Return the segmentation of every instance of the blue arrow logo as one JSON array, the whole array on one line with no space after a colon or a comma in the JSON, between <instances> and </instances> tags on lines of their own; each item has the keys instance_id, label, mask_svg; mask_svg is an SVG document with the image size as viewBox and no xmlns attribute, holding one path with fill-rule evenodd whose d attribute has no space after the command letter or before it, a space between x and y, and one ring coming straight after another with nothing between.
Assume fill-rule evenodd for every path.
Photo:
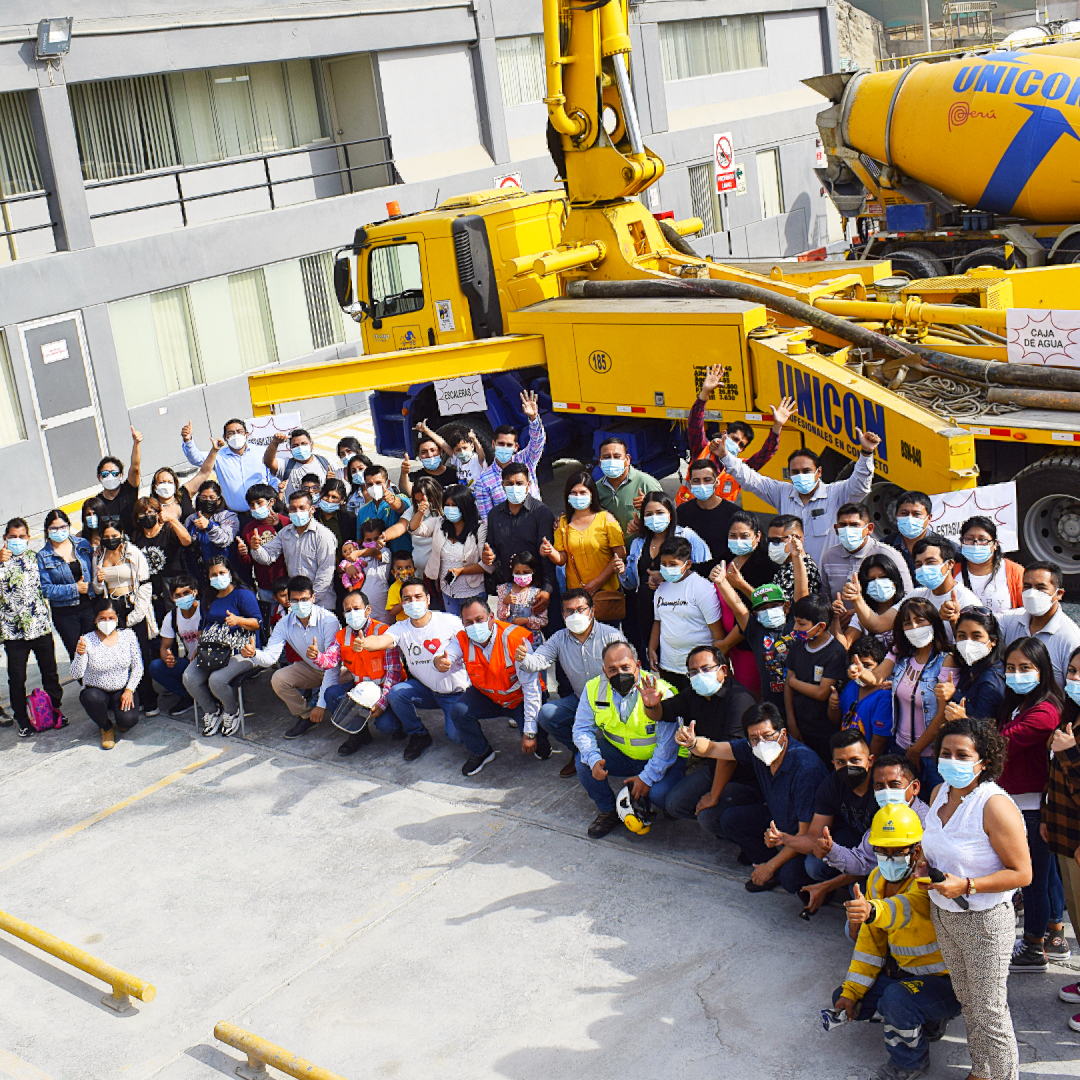
<instances>
[{"instance_id":1,"label":"blue arrow logo","mask_svg":"<svg viewBox=\"0 0 1080 1080\"><path fill-rule=\"evenodd\" d=\"M1019 106L1030 111L1031 115L1016 134L997 165L977 205L981 209L1005 214L1011 212L1023 189L1046 156L1061 137L1068 136L1080 140L1080 138L1060 111L1052 107L1023 104Z\"/></svg>"}]
</instances>

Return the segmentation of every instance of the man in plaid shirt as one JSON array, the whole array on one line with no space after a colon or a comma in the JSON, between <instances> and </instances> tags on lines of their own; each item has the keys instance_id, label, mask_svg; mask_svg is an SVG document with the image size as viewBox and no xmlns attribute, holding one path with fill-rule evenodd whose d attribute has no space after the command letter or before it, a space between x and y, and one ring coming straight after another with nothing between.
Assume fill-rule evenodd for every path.
<instances>
[{"instance_id":1,"label":"man in plaid shirt","mask_svg":"<svg viewBox=\"0 0 1080 1080\"><path fill-rule=\"evenodd\" d=\"M522 410L528 421L529 441L523 448L519 448L518 436L512 427L504 424L495 430L493 444L494 459L475 481L472 488L481 519L485 521L492 508L506 500L502 485L502 468L511 461L525 464L529 472L529 494L539 501L541 497L535 473L536 468L543 454L547 436L538 414L538 399L535 392L524 390L521 394Z\"/></svg>"}]
</instances>

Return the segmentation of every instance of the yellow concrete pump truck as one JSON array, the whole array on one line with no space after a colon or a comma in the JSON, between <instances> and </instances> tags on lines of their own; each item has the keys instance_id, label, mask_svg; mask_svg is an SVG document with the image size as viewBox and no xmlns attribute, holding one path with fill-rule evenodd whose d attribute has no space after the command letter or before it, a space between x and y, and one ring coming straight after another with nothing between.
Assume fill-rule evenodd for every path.
<instances>
[{"instance_id":1,"label":"yellow concrete pump truck","mask_svg":"<svg viewBox=\"0 0 1080 1080\"><path fill-rule=\"evenodd\" d=\"M636 464L661 476L674 472L685 449L685 420L708 366L722 363L728 376L707 407L710 422L743 420L763 438L774 402L791 394L798 408L766 473L782 477L790 450L803 445L820 454L829 480L855 459L859 428L881 436L873 498L880 518L896 493L909 487L935 494L1017 477L1024 550L1080 574L1080 454L1063 445L1079 441L1080 370L1005 362L1008 308L1067 309L1080 291L1080 265L1021 271L976 271L964 276L916 282L891 277L889 262L794 263L726 266L699 258L683 237L701 229L700 221L658 222L637 197L663 174L664 165L641 140L629 79L625 0L584 4L544 0L549 146L563 189L544 192L493 190L453 197L429 211L392 217L360 227L335 264L335 285L342 308L362 324L365 355L346 362L257 373L248 380L257 414L296 400L369 391L380 452L398 456L412 449L414 423L460 421L483 431L503 422L523 426L518 394L526 387L539 391L549 460L564 456L589 461L606 433L622 435ZM479 376L487 399L483 413L440 417L432 381ZM767 509L744 493L749 509Z\"/></svg>"}]
</instances>

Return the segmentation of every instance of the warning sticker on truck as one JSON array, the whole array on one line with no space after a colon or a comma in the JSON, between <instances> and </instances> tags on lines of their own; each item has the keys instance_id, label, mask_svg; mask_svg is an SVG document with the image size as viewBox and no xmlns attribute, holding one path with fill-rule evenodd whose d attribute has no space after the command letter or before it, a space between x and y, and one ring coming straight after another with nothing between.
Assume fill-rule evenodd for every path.
<instances>
[{"instance_id":1,"label":"warning sticker on truck","mask_svg":"<svg viewBox=\"0 0 1080 1080\"><path fill-rule=\"evenodd\" d=\"M735 401L740 398L740 388L738 382L734 380L732 374L734 369L732 365L723 365L725 378L719 387L713 391L708 402L726 402ZM707 371L707 367L703 365L695 365L693 369L694 377L694 386L695 396L701 391Z\"/></svg>"}]
</instances>

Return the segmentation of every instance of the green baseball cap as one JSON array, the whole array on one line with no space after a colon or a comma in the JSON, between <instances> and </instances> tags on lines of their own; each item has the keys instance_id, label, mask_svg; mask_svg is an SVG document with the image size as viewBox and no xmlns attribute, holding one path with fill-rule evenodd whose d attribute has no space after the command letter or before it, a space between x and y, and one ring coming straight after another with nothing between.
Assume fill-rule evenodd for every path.
<instances>
[{"instance_id":1,"label":"green baseball cap","mask_svg":"<svg viewBox=\"0 0 1080 1080\"><path fill-rule=\"evenodd\" d=\"M762 606L785 602L785 597L782 589L777 583L768 583L754 589L751 595L751 604L754 609Z\"/></svg>"}]
</instances>

